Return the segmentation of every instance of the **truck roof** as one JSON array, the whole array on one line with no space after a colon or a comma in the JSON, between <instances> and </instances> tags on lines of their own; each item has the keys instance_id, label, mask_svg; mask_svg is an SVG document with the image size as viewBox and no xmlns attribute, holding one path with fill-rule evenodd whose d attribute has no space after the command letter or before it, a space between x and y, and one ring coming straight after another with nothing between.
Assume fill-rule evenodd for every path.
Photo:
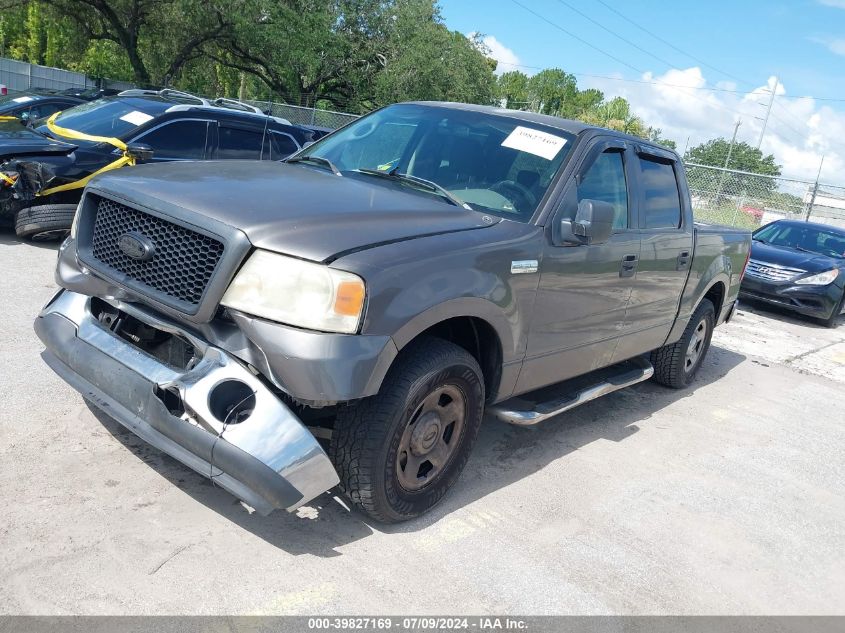
<instances>
[{"instance_id":1,"label":"truck roof","mask_svg":"<svg viewBox=\"0 0 845 633\"><path fill-rule=\"evenodd\" d=\"M516 110L492 106L451 102L431 101L416 101L415 104L491 114L512 118L556 128L577 135L588 130L597 130L661 150L664 152L677 153L669 148L640 137L590 124L580 121L526 111Z\"/></svg>"}]
</instances>

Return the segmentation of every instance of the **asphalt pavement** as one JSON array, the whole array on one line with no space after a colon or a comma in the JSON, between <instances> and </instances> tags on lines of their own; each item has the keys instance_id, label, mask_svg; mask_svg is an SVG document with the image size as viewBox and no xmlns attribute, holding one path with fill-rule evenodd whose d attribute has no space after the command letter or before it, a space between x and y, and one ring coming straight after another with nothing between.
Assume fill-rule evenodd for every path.
<instances>
[{"instance_id":1,"label":"asphalt pavement","mask_svg":"<svg viewBox=\"0 0 845 633\"><path fill-rule=\"evenodd\" d=\"M678 392L646 382L586 405L531 429L486 420L476 449L455 491L427 517L397 526L373 525L328 493L297 512L259 517L198 475L144 443L89 406L44 365L31 321L54 290L54 248L22 244L7 233L0 234L0 500L0 614L17 614L845 614L845 323L830 331L807 319L747 306L714 336L714 344L694 386Z\"/></svg>"}]
</instances>

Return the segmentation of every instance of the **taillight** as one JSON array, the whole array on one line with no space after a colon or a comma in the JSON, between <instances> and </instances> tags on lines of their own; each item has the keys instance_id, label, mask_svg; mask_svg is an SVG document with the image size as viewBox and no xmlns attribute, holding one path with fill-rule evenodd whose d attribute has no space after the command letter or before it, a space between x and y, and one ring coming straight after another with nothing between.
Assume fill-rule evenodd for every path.
<instances>
[{"instance_id":1,"label":"taillight","mask_svg":"<svg viewBox=\"0 0 845 633\"><path fill-rule=\"evenodd\" d=\"M740 282L743 280L750 257L751 253L750 248L746 255L745 263L744 263L740 277Z\"/></svg>"}]
</instances>

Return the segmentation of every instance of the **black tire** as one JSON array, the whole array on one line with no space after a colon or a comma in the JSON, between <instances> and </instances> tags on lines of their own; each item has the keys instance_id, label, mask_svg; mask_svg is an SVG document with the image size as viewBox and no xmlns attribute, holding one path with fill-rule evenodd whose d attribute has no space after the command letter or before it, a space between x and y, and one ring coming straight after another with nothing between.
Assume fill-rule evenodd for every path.
<instances>
[{"instance_id":1,"label":"black tire","mask_svg":"<svg viewBox=\"0 0 845 633\"><path fill-rule=\"evenodd\" d=\"M845 291L842 297L837 304L831 316L827 319L823 320L824 325L829 328L835 328L842 312L843 306L845 303Z\"/></svg>"},{"instance_id":2,"label":"black tire","mask_svg":"<svg viewBox=\"0 0 845 633\"><path fill-rule=\"evenodd\" d=\"M709 349L715 322L715 309L710 300L704 298L694 312L681 338L675 343L652 351L650 359L655 371L652 379L667 387L678 389L685 387L692 382Z\"/></svg>"},{"instance_id":3,"label":"black tire","mask_svg":"<svg viewBox=\"0 0 845 633\"><path fill-rule=\"evenodd\" d=\"M479 430L483 414L485 391L482 371L474 358L463 348L441 339L426 337L403 350L386 377L379 394L339 410L330 445L330 454L340 478L340 489L356 507L375 520L386 523L400 522L419 516L437 504L457 480L467 461ZM460 423L454 412L462 409L464 416Z\"/></svg>"},{"instance_id":4,"label":"black tire","mask_svg":"<svg viewBox=\"0 0 845 633\"><path fill-rule=\"evenodd\" d=\"M18 237L40 242L55 241L64 237L70 230L73 220L77 205L71 204L50 204L25 208L20 210L17 215L15 225L15 230Z\"/></svg>"}]
</instances>

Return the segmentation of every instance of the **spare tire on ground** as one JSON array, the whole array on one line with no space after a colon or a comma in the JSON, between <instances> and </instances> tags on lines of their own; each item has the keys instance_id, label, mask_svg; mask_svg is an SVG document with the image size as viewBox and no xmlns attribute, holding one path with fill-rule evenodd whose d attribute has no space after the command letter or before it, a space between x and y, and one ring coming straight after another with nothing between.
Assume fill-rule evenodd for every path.
<instances>
[{"instance_id":1,"label":"spare tire on ground","mask_svg":"<svg viewBox=\"0 0 845 633\"><path fill-rule=\"evenodd\" d=\"M35 241L54 241L60 239L70 231L77 205L73 204L50 204L48 205L34 206L22 209L18 212L15 225L15 230L18 237Z\"/></svg>"}]
</instances>

